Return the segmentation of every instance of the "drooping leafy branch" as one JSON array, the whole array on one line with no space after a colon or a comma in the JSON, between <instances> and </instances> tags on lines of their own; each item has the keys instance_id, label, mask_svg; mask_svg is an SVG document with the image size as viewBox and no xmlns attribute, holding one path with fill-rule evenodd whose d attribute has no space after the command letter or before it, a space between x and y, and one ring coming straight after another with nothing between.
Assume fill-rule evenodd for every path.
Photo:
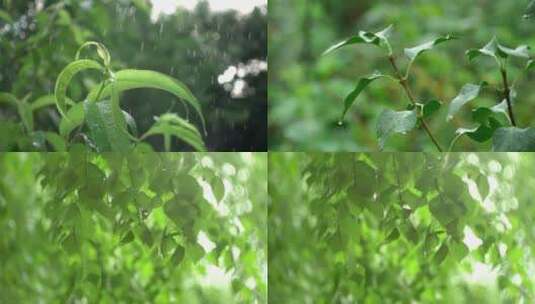
<instances>
[{"instance_id":1,"label":"drooping leafy branch","mask_svg":"<svg viewBox=\"0 0 535 304\"><path fill-rule=\"evenodd\" d=\"M97 154L85 152L83 146L77 144L69 153L29 154L0 154L0 165L4 169L0 174L0 224L4 236L0 242L0 255L2 259L0 297L1 302L32 302L36 300L70 302L86 300L90 302L170 302L174 300L187 303L192 295L188 292L192 278L205 276L205 267L218 267L226 273L231 302L253 302L266 303L266 282L262 272L265 267L265 198L268 189L256 177L263 176L266 169L262 155L250 156L239 154L153 153L139 148L127 154L108 152ZM33 260L28 267L17 262L17 256L25 257L32 256ZM22 236L29 245L11 247L11 242L20 241ZM45 247L29 249L33 242L47 242ZM7 188L10 182L24 183L24 187ZM47 288L28 291L28 285L46 286ZM37 236L27 237L21 233L27 229ZM31 180L17 177L17 168ZM17 229L8 228L8 222L16 223ZM44 271L49 272L45 280L38 274ZM242 178L244 173L253 175L251 179Z\"/></svg>"},{"instance_id":2,"label":"drooping leafy branch","mask_svg":"<svg viewBox=\"0 0 535 304\"><path fill-rule=\"evenodd\" d=\"M353 302L387 303L394 302L451 302L468 303L472 295L470 282L463 279L463 272L480 263L490 265L497 274L496 280L500 293L496 302L517 302L533 298L534 292L531 276L521 266L534 260L533 254L522 254L532 246L528 238L521 241L515 236L519 233L533 235L528 224L518 224L521 214L531 211L531 205L509 187L511 175L502 172L514 170L513 155L501 154L486 155L421 153L385 153L281 154L270 156L270 186L276 190L270 192L270 293L274 300L290 299L289 303L306 302L309 298L319 302L338 303L349 299Z\"/></svg>"},{"instance_id":3,"label":"drooping leafy branch","mask_svg":"<svg viewBox=\"0 0 535 304\"><path fill-rule=\"evenodd\" d=\"M350 92L344 100L343 112L339 124L342 124L345 115L365 88L372 82L381 78L392 80L399 84L409 99L409 104L405 110L399 111L385 109L379 116L376 129L379 142L379 148L383 149L387 140L391 135L399 133L404 134L419 126L423 129L439 152L444 150L439 141L430 128L427 121L433 114L440 109L443 102L436 99L423 102L413 93L409 82L411 69L416 58L423 53L444 42L455 39L452 35L443 36L414 47L404 49L404 55L408 61L405 71L401 70L388 39L392 30L392 25L377 33L361 31L357 35L336 44L326 50L323 55L328 54L342 47L357 44L369 44L379 47L384 50L394 73L390 75L376 72L369 76L360 78L354 90ZM482 107L475 109L472 113L473 121L478 125L468 128L459 128L449 146L450 151L461 136L466 135L473 140L480 143L493 139L493 150L498 151L533 151L535 147L535 142L530 141L530 137L521 135L533 133L530 129L518 129L513 109L516 92L514 88L515 83L511 83L506 67L508 58L513 57L527 59L526 71L535 65L529 53L529 47L524 45L512 49L499 44L495 38L484 47L480 49L469 49L466 54L470 62L481 55L493 57L497 62L501 76L503 89L500 93L502 100L495 106L490 108ZM455 98L450 102L447 118L448 123L455 116L464 105L478 97L482 90L489 85L486 81L479 84L466 84ZM511 145L505 145L503 141L513 142L503 137L513 136L520 140ZM506 114L507 120L502 119L501 113ZM501 136L494 135L499 128Z\"/></svg>"}]
</instances>

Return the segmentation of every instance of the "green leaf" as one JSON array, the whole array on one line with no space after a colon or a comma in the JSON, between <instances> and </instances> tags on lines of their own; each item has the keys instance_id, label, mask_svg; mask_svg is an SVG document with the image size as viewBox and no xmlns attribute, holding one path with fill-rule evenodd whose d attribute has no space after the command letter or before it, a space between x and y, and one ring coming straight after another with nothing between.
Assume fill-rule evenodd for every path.
<instances>
[{"instance_id":1,"label":"green leaf","mask_svg":"<svg viewBox=\"0 0 535 304\"><path fill-rule=\"evenodd\" d=\"M51 132L46 132L45 135L46 139L54 149L57 152L63 152L67 150L67 146L65 142L62 137L55 133Z\"/></svg>"},{"instance_id":2,"label":"green leaf","mask_svg":"<svg viewBox=\"0 0 535 304\"><path fill-rule=\"evenodd\" d=\"M353 104L362 91L372 82L377 79L382 77L386 77L386 76L379 73L380 72L375 72L375 73L371 75L366 77L362 77L358 82L356 87L348 94L344 101L344 108L340 121L344 121L343 120L346 114L349 109Z\"/></svg>"},{"instance_id":3,"label":"green leaf","mask_svg":"<svg viewBox=\"0 0 535 304\"><path fill-rule=\"evenodd\" d=\"M433 258L433 262L439 265L442 263L447 256L449 252L449 249L446 243L443 243Z\"/></svg>"},{"instance_id":4,"label":"green leaf","mask_svg":"<svg viewBox=\"0 0 535 304\"><path fill-rule=\"evenodd\" d=\"M448 199L442 195L440 195L433 199L429 204L429 209L432 215L445 227L450 223L455 220L462 216L466 211L466 207L460 202L453 201Z\"/></svg>"},{"instance_id":5,"label":"green leaf","mask_svg":"<svg viewBox=\"0 0 535 304\"><path fill-rule=\"evenodd\" d=\"M535 14L535 0L532 0L529 4L527 8L526 7L525 15L524 13L523 18L527 19L532 18Z\"/></svg>"},{"instance_id":6,"label":"green leaf","mask_svg":"<svg viewBox=\"0 0 535 304\"><path fill-rule=\"evenodd\" d=\"M143 137L146 137L159 134L164 135L164 143L166 151L171 151L170 140L169 141L170 136L174 136L188 144L198 151L205 151L206 149L203 141L202 136L195 126L194 126L174 113L167 113L157 118L157 122L145 133Z\"/></svg>"},{"instance_id":7,"label":"green leaf","mask_svg":"<svg viewBox=\"0 0 535 304\"><path fill-rule=\"evenodd\" d=\"M495 36L491 41L481 49L471 49L466 52L466 54L468 57L469 61L473 61L476 58L482 55L487 56L494 58L501 68L504 64L498 59L505 59L510 56L528 59L530 58L529 51L529 46L523 45L513 49L503 46L499 44Z\"/></svg>"},{"instance_id":8,"label":"green leaf","mask_svg":"<svg viewBox=\"0 0 535 304\"><path fill-rule=\"evenodd\" d=\"M524 69L529 70L535 66L535 60L531 59L527 62L526 67L526 68Z\"/></svg>"},{"instance_id":9,"label":"green leaf","mask_svg":"<svg viewBox=\"0 0 535 304\"><path fill-rule=\"evenodd\" d=\"M119 93L127 90L139 88L152 88L164 90L189 103L196 111L202 122L203 129L206 130L204 117L202 114L200 103L187 87L181 82L164 74L158 72L146 70L132 70L123 70L115 73L115 80L117 92ZM99 98L105 98L111 95L111 84L106 84L103 88ZM96 86L89 94L87 98L90 101L95 101L99 93L100 86Z\"/></svg>"},{"instance_id":10,"label":"green leaf","mask_svg":"<svg viewBox=\"0 0 535 304\"><path fill-rule=\"evenodd\" d=\"M61 115L64 117L67 110L66 103L67 105L66 96L67 89L73 77L78 73L83 70L90 69L103 70L103 68L98 62L91 60L85 60L79 60L72 62L65 67L61 72L58 77L56 82L55 89L56 104Z\"/></svg>"},{"instance_id":11,"label":"green leaf","mask_svg":"<svg viewBox=\"0 0 535 304\"><path fill-rule=\"evenodd\" d=\"M33 116L31 106L27 102L29 95L22 99L19 99L14 95L10 93L0 93L0 103L5 103L16 108L19 116L21 119L25 128L26 128L27 132L33 132Z\"/></svg>"},{"instance_id":12,"label":"green leaf","mask_svg":"<svg viewBox=\"0 0 535 304\"><path fill-rule=\"evenodd\" d=\"M204 248L197 243L196 243L189 247L188 250L188 256L190 260L194 263L196 263L205 256L205 252Z\"/></svg>"},{"instance_id":13,"label":"green leaf","mask_svg":"<svg viewBox=\"0 0 535 304\"><path fill-rule=\"evenodd\" d=\"M484 46L483 48L479 49L470 49L466 52L467 58L468 56L469 61L473 61L476 58L482 55L486 56L490 56L496 60L498 60L497 54L498 50L498 43L496 37L493 37L491 41Z\"/></svg>"},{"instance_id":14,"label":"green leaf","mask_svg":"<svg viewBox=\"0 0 535 304\"><path fill-rule=\"evenodd\" d=\"M111 100L108 99L101 102L84 101L84 114L89 128L91 132L91 136L99 152L109 151L124 152L130 150L130 143L127 136L124 131L124 126L121 126L114 114L113 106Z\"/></svg>"},{"instance_id":15,"label":"green leaf","mask_svg":"<svg viewBox=\"0 0 535 304\"><path fill-rule=\"evenodd\" d=\"M531 152L535 151L535 128L528 128L524 129L513 127L509 127L505 128L498 128L495 132L493 138L493 151L502 152Z\"/></svg>"},{"instance_id":16,"label":"green leaf","mask_svg":"<svg viewBox=\"0 0 535 304\"><path fill-rule=\"evenodd\" d=\"M442 102L438 100L431 100L423 105L422 113L423 117L422 115L423 118L427 118L439 110L442 105Z\"/></svg>"},{"instance_id":17,"label":"green leaf","mask_svg":"<svg viewBox=\"0 0 535 304\"><path fill-rule=\"evenodd\" d=\"M400 226L400 227L405 238L409 241L415 244L417 244L419 240L419 237L418 232L414 226L410 221L407 221Z\"/></svg>"},{"instance_id":18,"label":"green leaf","mask_svg":"<svg viewBox=\"0 0 535 304\"><path fill-rule=\"evenodd\" d=\"M211 178L210 183L211 187L216 201L220 202L223 198L225 194L225 189L223 181L220 177L219 177L215 175Z\"/></svg>"},{"instance_id":19,"label":"green leaf","mask_svg":"<svg viewBox=\"0 0 535 304\"><path fill-rule=\"evenodd\" d=\"M466 245L462 242L459 242L455 241L450 243L450 251L453 257L459 262L463 259L468 255L469 251Z\"/></svg>"},{"instance_id":20,"label":"green leaf","mask_svg":"<svg viewBox=\"0 0 535 304\"><path fill-rule=\"evenodd\" d=\"M384 242L384 244L387 244L398 239L400 235L399 230L396 228L395 227L387 237Z\"/></svg>"},{"instance_id":21,"label":"green leaf","mask_svg":"<svg viewBox=\"0 0 535 304\"><path fill-rule=\"evenodd\" d=\"M404 51L405 55L410 59L410 64L422 53L432 49L439 44L440 44L447 41L455 39L456 38L450 35L446 35L438 38L432 41L427 42L411 48L405 48Z\"/></svg>"},{"instance_id":22,"label":"green leaf","mask_svg":"<svg viewBox=\"0 0 535 304\"><path fill-rule=\"evenodd\" d=\"M138 132L137 125L134 119L128 112L124 111L122 111L123 116L125 121L128 126L129 129L132 133L135 138L136 138L139 136Z\"/></svg>"},{"instance_id":23,"label":"green leaf","mask_svg":"<svg viewBox=\"0 0 535 304\"><path fill-rule=\"evenodd\" d=\"M348 189L348 194L350 198L358 202L362 200L371 200L376 189L377 185L377 179L375 170L369 165L366 162L358 160L360 161L355 161L354 165L346 164L350 167L352 167L354 176L354 182Z\"/></svg>"},{"instance_id":24,"label":"green leaf","mask_svg":"<svg viewBox=\"0 0 535 304\"><path fill-rule=\"evenodd\" d=\"M74 231L73 231L69 233L69 234L62 242L62 246L65 251L70 254L76 253L79 249L79 247L78 240Z\"/></svg>"},{"instance_id":25,"label":"green leaf","mask_svg":"<svg viewBox=\"0 0 535 304\"><path fill-rule=\"evenodd\" d=\"M135 237L132 231L130 229L124 236L121 240L120 242L120 246L125 245L132 242L135 238Z\"/></svg>"},{"instance_id":26,"label":"green leaf","mask_svg":"<svg viewBox=\"0 0 535 304\"><path fill-rule=\"evenodd\" d=\"M55 105L56 101L56 99L54 95L45 95L38 98L34 101L31 103L31 107L32 111L36 111L42 108L50 106ZM74 105L74 103L71 99L67 98L65 98L68 105Z\"/></svg>"},{"instance_id":27,"label":"green leaf","mask_svg":"<svg viewBox=\"0 0 535 304\"><path fill-rule=\"evenodd\" d=\"M417 120L417 116L415 111L401 111L397 112L389 109L383 111L380 115L378 120L377 129L377 135L379 139L379 146L382 151L386 142L390 136L396 133L400 133L404 134L412 130L416 125Z\"/></svg>"},{"instance_id":28,"label":"green leaf","mask_svg":"<svg viewBox=\"0 0 535 304\"><path fill-rule=\"evenodd\" d=\"M322 55L326 55L338 49L349 45L356 44L370 44L382 47L386 47L390 55L391 51L390 46L388 41L392 28L392 24L382 31L375 33L363 31L359 31L358 34L329 47Z\"/></svg>"},{"instance_id":29,"label":"green leaf","mask_svg":"<svg viewBox=\"0 0 535 304\"><path fill-rule=\"evenodd\" d=\"M460 92L450 103L449 108L447 119L448 121L452 119L456 113L460 110L460 108L470 101L478 97L482 88L488 84L485 82L483 82L479 85L471 84L467 84L463 86Z\"/></svg>"},{"instance_id":30,"label":"green leaf","mask_svg":"<svg viewBox=\"0 0 535 304\"><path fill-rule=\"evenodd\" d=\"M27 101L27 100L29 96L28 94L25 98L18 100L17 107L18 113L28 133L32 133L34 126L33 115L32 110L30 105Z\"/></svg>"},{"instance_id":31,"label":"green leaf","mask_svg":"<svg viewBox=\"0 0 535 304\"><path fill-rule=\"evenodd\" d=\"M107 48L102 44L98 42L90 41L83 43L79 48L76 53L75 60L78 60L80 56L81 51L85 48L89 47L90 46L95 46L97 49L97 53L99 57L103 60L104 66L109 66L110 64L111 57L109 52Z\"/></svg>"},{"instance_id":32,"label":"green leaf","mask_svg":"<svg viewBox=\"0 0 535 304\"><path fill-rule=\"evenodd\" d=\"M173 266L177 266L180 265L184 258L185 254L185 249L183 246L179 245L178 245L175 250L171 259Z\"/></svg>"},{"instance_id":33,"label":"green leaf","mask_svg":"<svg viewBox=\"0 0 535 304\"><path fill-rule=\"evenodd\" d=\"M478 191L480 195L482 200L486 200L484 199L488 196L490 189L490 187L487 176L483 174L480 174L476 181L478 187Z\"/></svg>"},{"instance_id":34,"label":"green leaf","mask_svg":"<svg viewBox=\"0 0 535 304\"><path fill-rule=\"evenodd\" d=\"M17 107L18 102L18 98L14 95L10 93L0 92L0 103L4 103L14 107Z\"/></svg>"},{"instance_id":35,"label":"green leaf","mask_svg":"<svg viewBox=\"0 0 535 304\"><path fill-rule=\"evenodd\" d=\"M67 111L66 115L61 119L59 127L60 135L66 137L77 127L81 125L85 121L84 104L82 103L77 103Z\"/></svg>"},{"instance_id":36,"label":"green leaf","mask_svg":"<svg viewBox=\"0 0 535 304\"><path fill-rule=\"evenodd\" d=\"M500 52L506 54L506 56L503 57L507 59L507 54L509 56L527 59L531 58L529 53L530 47L526 45L521 45L514 49L508 48L504 46L499 45Z\"/></svg>"}]
</instances>

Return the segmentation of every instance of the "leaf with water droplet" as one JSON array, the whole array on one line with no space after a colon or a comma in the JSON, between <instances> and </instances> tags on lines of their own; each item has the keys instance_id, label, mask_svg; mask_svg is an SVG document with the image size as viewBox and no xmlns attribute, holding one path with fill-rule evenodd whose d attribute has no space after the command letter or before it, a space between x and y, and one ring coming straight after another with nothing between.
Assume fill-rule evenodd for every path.
<instances>
[{"instance_id":1,"label":"leaf with water droplet","mask_svg":"<svg viewBox=\"0 0 535 304\"><path fill-rule=\"evenodd\" d=\"M354 103L355 101L363 90L372 82L377 79L383 77L387 77L379 72L375 72L375 73L371 75L366 77L362 77L358 82L356 86L347 96L344 100L344 108L340 121L343 121L344 117L349 109Z\"/></svg>"},{"instance_id":2,"label":"leaf with water droplet","mask_svg":"<svg viewBox=\"0 0 535 304\"><path fill-rule=\"evenodd\" d=\"M190 104L196 111L200 118L204 130L206 131L205 122L201 109L201 105L197 99L183 83L169 76L158 72L147 70L121 70L114 75L118 93L131 89L142 88L152 88L164 90L173 94ZM111 84L106 84L100 94L101 99L111 95ZM94 102L99 93L99 86L91 91L88 96L87 99Z\"/></svg>"},{"instance_id":3,"label":"leaf with water droplet","mask_svg":"<svg viewBox=\"0 0 535 304\"><path fill-rule=\"evenodd\" d=\"M91 60L84 59L72 62L65 67L61 72L58 77L56 82L55 89L56 104L61 115L65 116L67 111L66 102L66 95L67 89L73 77L78 73L84 70L89 69L103 70L103 68L98 62Z\"/></svg>"},{"instance_id":4,"label":"leaf with water droplet","mask_svg":"<svg viewBox=\"0 0 535 304\"><path fill-rule=\"evenodd\" d=\"M404 134L408 132L413 129L416 125L417 120L417 116L415 111L401 111L397 112L389 109L385 110L380 114L377 125L377 136L379 140L379 146L382 151L386 142L390 136L396 133Z\"/></svg>"}]
</instances>

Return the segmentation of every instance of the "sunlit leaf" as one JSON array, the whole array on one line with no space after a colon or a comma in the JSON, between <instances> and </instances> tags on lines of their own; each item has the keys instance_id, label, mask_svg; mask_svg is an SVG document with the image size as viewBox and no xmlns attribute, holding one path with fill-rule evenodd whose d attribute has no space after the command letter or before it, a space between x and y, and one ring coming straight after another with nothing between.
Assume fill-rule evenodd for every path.
<instances>
[{"instance_id":1,"label":"sunlit leaf","mask_svg":"<svg viewBox=\"0 0 535 304\"><path fill-rule=\"evenodd\" d=\"M447 119L449 120L453 119L454 115L461 109L461 107L478 97L483 87L484 87L488 84L485 82L483 82L479 85L471 84L467 84L463 86L460 92L451 102L449 108Z\"/></svg>"},{"instance_id":2,"label":"sunlit leaf","mask_svg":"<svg viewBox=\"0 0 535 304\"><path fill-rule=\"evenodd\" d=\"M495 131L493 138L493 151L502 152L526 152L535 151L535 128L528 128L524 129L513 127L509 127L505 128L500 128Z\"/></svg>"},{"instance_id":3,"label":"sunlit leaf","mask_svg":"<svg viewBox=\"0 0 535 304\"><path fill-rule=\"evenodd\" d=\"M438 38L434 40L430 41L414 47L404 49L404 53L409 59L411 63L422 53L432 49L436 46L442 43L456 38L450 35L446 35Z\"/></svg>"},{"instance_id":4,"label":"sunlit leaf","mask_svg":"<svg viewBox=\"0 0 535 304\"><path fill-rule=\"evenodd\" d=\"M384 110L380 115L378 120L377 127L377 136L379 140L379 146L382 151L386 142L390 136L396 133L404 134L412 130L416 125L417 120L417 116L415 111L402 111L398 112L391 110Z\"/></svg>"},{"instance_id":5,"label":"sunlit leaf","mask_svg":"<svg viewBox=\"0 0 535 304\"><path fill-rule=\"evenodd\" d=\"M340 42L330 47L325 51L324 51L323 55L326 55L342 47L354 44L370 44L378 46L382 46L390 48L388 41L388 37L389 37L393 27L391 25L381 31L376 33L361 31L356 35Z\"/></svg>"}]
</instances>

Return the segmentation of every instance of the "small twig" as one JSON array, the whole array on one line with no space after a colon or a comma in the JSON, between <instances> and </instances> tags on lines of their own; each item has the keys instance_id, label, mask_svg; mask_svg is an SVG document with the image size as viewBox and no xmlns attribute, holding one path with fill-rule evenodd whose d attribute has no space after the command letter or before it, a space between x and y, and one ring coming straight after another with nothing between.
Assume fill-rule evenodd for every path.
<instances>
[{"instance_id":1,"label":"small twig","mask_svg":"<svg viewBox=\"0 0 535 304\"><path fill-rule=\"evenodd\" d=\"M402 75L397 65L394 57L391 54L388 58L391 64L397 78L399 82L405 91L409 99L414 106L416 106L416 99L411 90L408 84L407 77ZM437 140L432 133L424 118L419 116L419 120L423 128L430 138L436 147L439 152L442 152L443 150Z\"/></svg>"},{"instance_id":2,"label":"small twig","mask_svg":"<svg viewBox=\"0 0 535 304\"><path fill-rule=\"evenodd\" d=\"M504 89L503 93L504 93L507 104L507 106L509 117L513 126L517 126L513 111L511 96L511 91L508 83L508 79L507 72L504 67L500 69L500 70L503 82Z\"/></svg>"}]
</instances>

